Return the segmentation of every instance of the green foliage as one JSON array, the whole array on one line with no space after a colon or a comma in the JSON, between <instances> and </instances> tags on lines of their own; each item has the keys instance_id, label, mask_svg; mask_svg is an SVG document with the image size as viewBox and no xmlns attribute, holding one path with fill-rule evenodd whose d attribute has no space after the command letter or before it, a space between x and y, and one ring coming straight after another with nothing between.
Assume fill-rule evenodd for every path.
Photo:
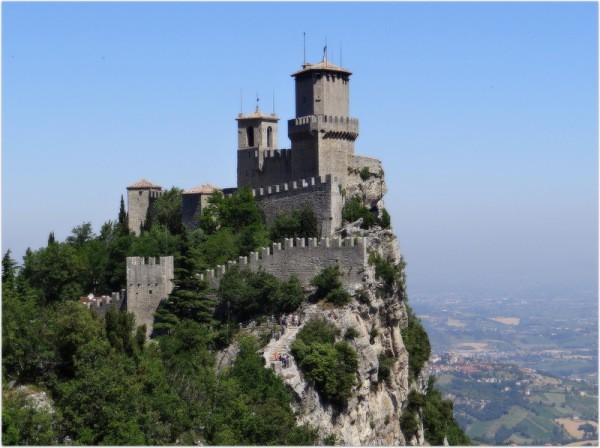
<instances>
[{"instance_id":1,"label":"green foliage","mask_svg":"<svg viewBox=\"0 0 600 448\"><path fill-rule=\"evenodd\" d=\"M10 285L10 286L14 285L15 278L18 265L15 260L11 256L11 250L9 249L5 254L2 259L2 282L3 286L6 285Z\"/></svg>"},{"instance_id":2,"label":"green foliage","mask_svg":"<svg viewBox=\"0 0 600 448\"><path fill-rule=\"evenodd\" d=\"M221 319L227 319L231 318L239 322L258 316L284 312L291 312L297 309L304 299L303 289L297 277L293 276L285 281L280 281L272 275L261 269L255 273L248 270L230 269L222 278L218 289L219 303L218 314Z\"/></svg>"},{"instance_id":3,"label":"green foliage","mask_svg":"<svg viewBox=\"0 0 600 448\"><path fill-rule=\"evenodd\" d=\"M356 370L358 366L358 357L356 351L345 341L335 343L335 338L339 333L338 329L324 319L312 319L299 332L296 339L292 345L292 352L307 381L313 381L318 391L325 400L337 405L344 405L352 393L352 389L356 383Z\"/></svg>"},{"instance_id":4,"label":"green foliage","mask_svg":"<svg viewBox=\"0 0 600 448\"><path fill-rule=\"evenodd\" d=\"M458 424L454 418L453 413L453 403L449 400L443 400L440 392L435 386L435 381L434 377L430 377L424 406L423 407L423 422L426 440L432 445L443 445L444 437L446 437L450 446L466 446L471 445L471 441Z\"/></svg>"},{"instance_id":5,"label":"green foliage","mask_svg":"<svg viewBox=\"0 0 600 448\"><path fill-rule=\"evenodd\" d=\"M372 324L371 328L369 332L370 342L370 343L372 346L375 342L376 337L379 335L379 332L375 325L376 324Z\"/></svg>"},{"instance_id":6,"label":"green foliage","mask_svg":"<svg viewBox=\"0 0 600 448\"><path fill-rule=\"evenodd\" d=\"M178 235L183 231L182 216L182 189L175 187L164 191L155 201L148 214L144 223L144 230L150 230L154 225L158 224L167 228L172 235Z\"/></svg>"},{"instance_id":7,"label":"green foliage","mask_svg":"<svg viewBox=\"0 0 600 448\"><path fill-rule=\"evenodd\" d=\"M322 299L332 303L337 306L342 306L348 304L351 298L350 294L343 288L343 285L340 279L340 274L339 265L324 268L318 275L313 278L311 285L315 286L317 289L315 293L315 299L319 300Z\"/></svg>"},{"instance_id":8,"label":"green foliage","mask_svg":"<svg viewBox=\"0 0 600 448\"><path fill-rule=\"evenodd\" d=\"M380 353L378 360L378 382L382 382L384 381L389 382L391 379L392 368L395 362L395 359L392 353L388 351Z\"/></svg>"},{"instance_id":9,"label":"green foliage","mask_svg":"<svg viewBox=\"0 0 600 448\"><path fill-rule=\"evenodd\" d=\"M187 231L184 227L181 234L180 243L180 254L175 263L174 277L174 289L167 299L162 301L155 314L156 320L154 330L156 334L163 332L169 333L181 320L187 319L212 325L216 323L213 317L216 302L209 292L207 283L197 277L197 269L193 254L189 236Z\"/></svg>"},{"instance_id":10,"label":"green foliage","mask_svg":"<svg viewBox=\"0 0 600 448\"><path fill-rule=\"evenodd\" d=\"M414 381L421 371L424 365L429 359L431 352L431 348L428 336L419 319L414 314L411 308L407 306L408 316L408 326L401 330L402 338L409 355L409 381Z\"/></svg>"},{"instance_id":11,"label":"green foliage","mask_svg":"<svg viewBox=\"0 0 600 448\"><path fill-rule=\"evenodd\" d=\"M347 340L352 340L359 336L359 332L354 328L350 328L348 329L347 329L344 335L344 339Z\"/></svg>"},{"instance_id":12,"label":"green foliage","mask_svg":"<svg viewBox=\"0 0 600 448\"><path fill-rule=\"evenodd\" d=\"M330 433L329 435L324 438L323 439L323 445L326 446L336 446L337 444L337 435L334 433Z\"/></svg>"},{"instance_id":13,"label":"green foliage","mask_svg":"<svg viewBox=\"0 0 600 448\"><path fill-rule=\"evenodd\" d=\"M361 218L363 218L362 228L367 229L371 227L376 221L374 216L369 210L369 209L363 206L361 198L358 196L353 196L345 202L342 211L342 216L343 222L354 222Z\"/></svg>"},{"instance_id":14,"label":"green foliage","mask_svg":"<svg viewBox=\"0 0 600 448\"><path fill-rule=\"evenodd\" d=\"M22 390L17 390L9 392L3 393L2 408L2 442L4 446L17 445L56 445L58 441L57 418L47 410L43 409L37 409L32 399L28 397L27 392Z\"/></svg>"},{"instance_id":15,"label":"green foliage","mask_svg":"<svg viewBox=\"0 0 600 448\"><path fill-rule=\"evenodd\" d=\"M278 215L270 228L270 240L276 242L281 242L286 238L301 238L318 237L320 234L318 221L314 211L311 207L306 206L299 210L295 210L290 213L282 214Z\"/></svg>"},{"instance_id":16,"label":"green foliage","mask_svg":"<svg viewBox=\"0 0 600 448\"><path fill-rule=\"evenodd\" d=\"M36 289L45 303L74 299L83 293L82 276L85 266L75 247L70 244L58 243L25 255L24 259L23 274L27 279L30 286Z\"/></svg>"},{"instance_id":17,"label":"green foliage","mask_svg":"<svg viewBox=\"0 0 600 448\"><path fill-rule=\"evenodd\" d=\"M391 217L388 211L384 208L383 207L382 214L380 224L383 229L389 229L391 226Z\"/></svg>"},{"instance_id":18,"label":"green foliage","mask_svg":"<svg viewBox=\"0 0 600 448\"><path fill-rule=\"evenodd\" d=\"M362 181L364 181L368 180L371 176L371 175L370 171L368 167L363 167L359 172L360 177Z\"/></svg>"},{"instance_id":19,"label":"green foliage","mask_svg":"<svg viewBox=\"0 0 600 448\"><path fill-rule=\"evenodd\" d=\"M418 414L420 409L425 403L425 395L421 394L415 390L411 390L408 397L406 406L401 415L400 420L400 427L407 441L407 442L416 435L419 428Z\"/></svg>"}]
</instances>

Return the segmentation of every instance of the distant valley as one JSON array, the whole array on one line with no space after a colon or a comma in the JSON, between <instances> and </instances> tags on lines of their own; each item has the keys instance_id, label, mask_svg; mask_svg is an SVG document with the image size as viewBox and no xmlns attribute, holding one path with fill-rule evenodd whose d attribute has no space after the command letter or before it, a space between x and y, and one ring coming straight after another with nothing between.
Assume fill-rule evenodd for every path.
<instances>
[{"instance_id":1,"label":"distant valley","mask_svg":"<svg viewBox=\"0 0 600 448\"><path fill-rule=\"evenodd\" d=\"M475 444L506 445L512 443L520 445L565 445L575 443L581 445L597 445L598 391L598 317L595 297L589 296L549 298L547 294L531 295L527 297L473 298L464 299L454 294L432 296L412 295L411 304L428 332L432 343L431 371L437 376L440 389L454 401L456 417Z\"/></svg>"}]
</instances>

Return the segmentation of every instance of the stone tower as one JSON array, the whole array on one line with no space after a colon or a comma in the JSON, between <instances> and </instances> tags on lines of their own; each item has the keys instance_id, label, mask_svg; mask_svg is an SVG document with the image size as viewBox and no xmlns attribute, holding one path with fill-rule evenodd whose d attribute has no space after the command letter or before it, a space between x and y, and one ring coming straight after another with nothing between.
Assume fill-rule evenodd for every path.
<instances>
[{"instance_id":1,"label":"stone tower","mask_svg":"<svg viewBox=\"0 0 600 448\"><path fill-rule=\"evenodd\" d=\"M330 63L325 58L322 62L315 64L304 64L300 70L292 74L295 80L296 118L288 121L288 134L291 141L292 179L302 179L330 174L337 178L342 187L346 186L347 171L354 154L354 143L358 135L358 119L349 117L349 79L352 72Z\"/></svg>"},{"instance_id":2,"label":"stone tower","mask_svg":"<svg viewBox=\"0 0 600 448\"><path fill-rule=\"evenodd\" d=\"M126 262L127 293L126 305L127 311L134 314L137 326L145 323L148 337L151 333L153 328L154 314L161 300L166 299L173 289L174 267L174 260L173 256L167 256L161 257L157 260L152 257L146 261L144 257L127 257Z\"/></svg>"},{"instance_id":3,"label":"stone tower","mask_svg":"<svg viewBox=\"0 0 600 448\"><path fill-rule=\"evenodd\" d=\"M255 112L250 114L239 114L236 119L238 123L238 162L237 171L238 187L250 186L257 187L270 185L287 181L290 173L289 150L278 150L278 123L279 119L276 114L263 114L257 105Z\"/></svg>"},{"instance_id":4,"label":"stone tower","mask_svg":"<svg viewBox=\"0 0 600 448\"><path fill-rule=\"evenodd\" d=\"M162 187L150 182L145 179L142 179L127 187L128 207L128 226L130 231L136 235L141 234L141 228L146 219L148 212L158 196L162 195Z\"/></svg>"}]
</instances>

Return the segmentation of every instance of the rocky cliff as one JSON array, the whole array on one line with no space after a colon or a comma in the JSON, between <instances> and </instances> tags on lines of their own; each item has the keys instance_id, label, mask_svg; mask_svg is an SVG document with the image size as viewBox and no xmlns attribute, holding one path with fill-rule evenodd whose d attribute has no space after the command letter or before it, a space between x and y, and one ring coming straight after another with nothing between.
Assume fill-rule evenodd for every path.
<instances>
[{"instance_id":1,"label":"rocky cliff","mask_svg":"<svg viewBox=\"0 0 600 448\"><path fill-rule=\"evenodd\" d=\"M349 304L338 308L327 302L305 302L298 311L301 323L286 326L268 342L263 353L267 367L273 368L294 393L295 400L292 404L299 424L306 424L319 429L320 438L344 445L421 445L425 444L423 426L419 416L418 430L407 441L401 426L401 415L407 405L409 392L413 389L421 393L426 393L428 378L425 368L413 381L409 381L409 354L402 339L401 330L409 325L401 254L397 238L391 228L383 228L377 224L368 229L362 229L362 219L346 224L336 233L341 237L365 237L371 262L365 266L359 281L346 286L353 297ZM341 406L329 403L321 396L313 383L307 380L292 358L290 365L285 369L275 354L292 353L292 345L300 329L313 318L324 318L339 330L341 336L352 330L354 337L347 342L356 350L358 357L357 381L346 404ZM349 170L350 182L345 193L349 196L360 196L364 205L381 220L383 212L383 196L386 191L383 173L379 164L379 170L371 170L370 176L358 169ZM388 262L398 273L397 281L390 283L376 274L375 258ZM388 358L386 380L381 380L380 363L381 358ZM221 359L220 364L233 357L236 349L232 348Z\"/></svg>"}]
</instances>

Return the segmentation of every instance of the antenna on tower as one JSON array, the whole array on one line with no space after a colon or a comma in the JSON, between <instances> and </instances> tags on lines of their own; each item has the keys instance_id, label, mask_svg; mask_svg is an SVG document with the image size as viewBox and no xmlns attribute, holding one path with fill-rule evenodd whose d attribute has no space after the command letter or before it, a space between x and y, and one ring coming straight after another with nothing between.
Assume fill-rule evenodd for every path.
<instances>
[{"instance_id":1,"label":"antenna on tower","mask_svg":"<svg viewBox=\"0 0 600 448\"><path fill-rule=\"evenodd\" d=\"M258 91L256 95L257 96L256 101L256 110L258 113L259 109L259 100L260 102Z\"/></svg>"},{"instance_id":2,"label":"antenna on tower","mask_svg":"<svg viewBox=\"0 0 600 448\"><path fill-rule=\"evenodd\" d=\"M327 63L327 38L325 38L325 45L323 51L323 62Z\"/></svg>"},{"instance_id":3,"label":"antenna on tower","mask_svg":"<svg viewBox=\"0 0 600 448\"><path fill-rule=\"evenodd\" d=\"M306 64L306 32L303 32L303 66L307 65Z\"/></svg>"}]
</instances>

